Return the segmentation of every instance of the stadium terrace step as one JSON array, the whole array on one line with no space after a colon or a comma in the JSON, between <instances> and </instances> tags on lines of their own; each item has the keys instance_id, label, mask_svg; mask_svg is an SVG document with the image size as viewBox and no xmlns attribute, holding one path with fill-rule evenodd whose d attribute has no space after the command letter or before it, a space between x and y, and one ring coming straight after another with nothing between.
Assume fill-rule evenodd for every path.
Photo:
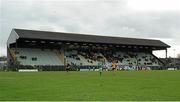
<instances>
[{"instance_id":1,"label":"stadium terrace step","mask_svg":"<svg viewBox=\"0 0 180 102\"><path fill-rule=\"evenodd\" d=\"M59 61L59 59L57 55L52 51L49 49L43 49L45 50L38 49L22 48L18 48L15 50L17 50L19 54L15 55L17 56L17 60L21 63L19 64L26 65L63 65L62 61Z\"/></svg>"}]
</instances>

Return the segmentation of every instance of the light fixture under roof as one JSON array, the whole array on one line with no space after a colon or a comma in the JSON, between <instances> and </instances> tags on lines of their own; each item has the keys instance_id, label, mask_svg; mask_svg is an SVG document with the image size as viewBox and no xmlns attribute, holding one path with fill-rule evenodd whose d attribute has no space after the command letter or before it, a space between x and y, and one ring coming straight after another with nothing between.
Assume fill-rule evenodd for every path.
<instances>
[{"instance_id":1,"label":"light fixture under roof","mask_svg":"<svg viewBox=\"0 0 180 102\"><path fill-rule=\"evenodd\" d=\"M25 40L25 42L31 42L29 40Z\"/></svg>"},{"instance_id":2,"label":"light fixture under roof","mask_svg":"<svg viewBox=\"0 0 180 102\"><path fill-rule=\"evenodd\" d=\"M41 43L47 43L45 41L41 41Z\"/></svg>"}]
</instances>

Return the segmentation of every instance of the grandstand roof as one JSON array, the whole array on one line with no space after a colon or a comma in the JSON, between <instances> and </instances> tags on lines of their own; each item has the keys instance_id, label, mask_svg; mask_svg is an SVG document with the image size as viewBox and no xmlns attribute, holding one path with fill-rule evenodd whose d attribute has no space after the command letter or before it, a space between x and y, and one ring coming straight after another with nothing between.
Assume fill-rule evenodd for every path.
<instances>
[{"instance_id":1,"label":"grandstand roof","mask_svg":"<svg viewBox=\"0 0 180 102\"><path fill-rule=\"evenodd\" d=\"M144 39L132 38L118 37L102 36L92 35L82 34L70 33L58 32L40 31L34 30L18 29L14 29L14 30L20 38L37 39L50 40L67 41L81 42L96 43L114 44L127 45L138 45L147 46L162 47L166 47L164 48L170 47L170 46L159 40Z\"/></svg>"}]
</instances>

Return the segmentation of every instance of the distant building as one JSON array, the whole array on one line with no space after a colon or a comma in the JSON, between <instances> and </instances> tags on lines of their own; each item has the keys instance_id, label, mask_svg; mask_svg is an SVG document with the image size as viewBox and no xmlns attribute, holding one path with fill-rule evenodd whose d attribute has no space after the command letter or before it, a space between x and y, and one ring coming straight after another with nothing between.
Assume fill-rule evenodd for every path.
<instances>
[{"instance_id":1,"label":"distant building","mask_svg":"<svg viewBox=\"0 0 180 102\"><path fill-rule=\"evenodd\" d=\"M3 56L4 57L0 57L0 70L4 70L7 66L7 57Z\"/></svg>"}]
</instances>

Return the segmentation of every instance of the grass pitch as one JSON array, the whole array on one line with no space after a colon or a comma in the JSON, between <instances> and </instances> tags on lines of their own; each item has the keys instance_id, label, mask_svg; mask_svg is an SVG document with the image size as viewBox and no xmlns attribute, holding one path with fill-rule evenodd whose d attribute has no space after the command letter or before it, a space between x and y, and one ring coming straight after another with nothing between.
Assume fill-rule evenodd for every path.
<instances>
[{"instance_id":1,"label":"grass pitch","mask_svg":"<svg viewBox=\"0 0 180 102\"><path fill-rule=\"evenodd\" d=\"M66 101L76 100L80 101L83 100L87 100L92 101L90 100L103 101L103 100L110 101L116 100L119 101L147 101L145 100L153 101L176 100L180 101L180 71L119 71L114 73L112 72L103 72L101 78L98 72L68 72L70 73L64 72L31 72L27 73L23 72L0 72L0 101L7 100L14 100L18 101L22 100L29 101L35 101L39 100L44 101L49 101L68 100Z\"/></svg>"}]
</instances>

